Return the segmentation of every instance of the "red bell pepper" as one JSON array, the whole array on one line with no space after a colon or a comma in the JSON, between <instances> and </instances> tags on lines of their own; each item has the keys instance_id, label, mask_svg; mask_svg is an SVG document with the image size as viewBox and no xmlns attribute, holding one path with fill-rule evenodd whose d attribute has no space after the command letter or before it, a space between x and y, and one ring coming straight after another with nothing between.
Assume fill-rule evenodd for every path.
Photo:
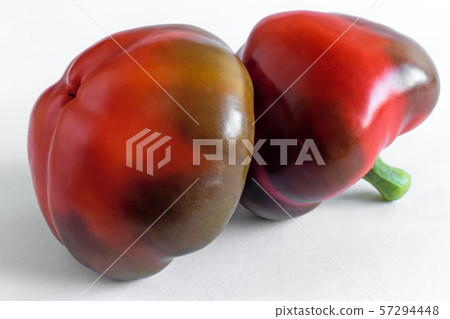
<instances>
[{"instance_id":1,"label":"red bell pepper","mask_svg":"<svg viewBox=\"0 0 450 319\"><path fill-rule=\"evenodd\" d=\"M41 209L48 224L55 235L78 261L92 269L113 278L127 280L143 277L156 273L168 265L174 257L200 249L212 241L225 226L238 203L245 181L248 165L229 165L226 153L222 161L202 161L193 166L193 139L253 139L253 91L250 77L241 62L221 40L206 31L191 26L173 25L148 27L121 32L99 42L75 58L59 81L44 92L35 104L30 120L28 148L33 181ZM149 154L150 146L170 139L171 159L153 175L149 175L149 158L164 158L166 146ZM247 148L238 143L236 153L239 163L248 156ZM126 146L133 142L136 147L131 161ZM139 155L136 143L145 151ZM160 139L149 145L152 136ZM144 171L141 163L148 163Z\"/></svg>"},{"instance_id":2,"label":"red bell pepper","mask_svg":"<svg viewBox=\"0 0 450 319\"><path fill-rule=\"evenodd\" d=\"M416 127L430 114L436 104L439 92L439 82L436 69L426 52L414 41L385 26L361 19L351 26L357 18L345 15L314 12L298 11L276 14L265 18L256 25L238 54L246 66L252 78L255 94L256 141L263 139L295 139L299 143L290 146L286 165L280 164L280 155L272 145L265 143L258 152L268 165L259 165L253 160L241 202L244 206L257 215L270 219L283 219L303 214L318 206L321 202L340 193L363 177L377 187L386 200L398 200L407 190L410 183L409 175L404 171L390 167L377 158L380 152L398 136ZM310 159L298 165L297 156L305 142L313 140L325 165L311 153ZM287 214L280 209L279 204L286 210Z\"/></svg>"}]
</instances>

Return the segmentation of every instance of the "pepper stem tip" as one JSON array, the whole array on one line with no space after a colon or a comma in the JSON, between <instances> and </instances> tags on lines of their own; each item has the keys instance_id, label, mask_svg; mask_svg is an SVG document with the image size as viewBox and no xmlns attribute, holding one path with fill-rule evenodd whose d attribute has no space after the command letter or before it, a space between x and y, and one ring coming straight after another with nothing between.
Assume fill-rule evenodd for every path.
<instances>
[{"instance_id":1,"label":"pepper stem tip","mask_svg":"<svg viewBox=\"0 0 450 319\"><path fill-rule=\"evenodd\" d=\"M394 201L399 199L405 195L409 189L411 184L411 178L409 174L403 170L398 168L392 167L385 163L378 157L375 163L371 169L363 178L370 183L379 191L385 201Z\"/></svg>"}]
</instances>

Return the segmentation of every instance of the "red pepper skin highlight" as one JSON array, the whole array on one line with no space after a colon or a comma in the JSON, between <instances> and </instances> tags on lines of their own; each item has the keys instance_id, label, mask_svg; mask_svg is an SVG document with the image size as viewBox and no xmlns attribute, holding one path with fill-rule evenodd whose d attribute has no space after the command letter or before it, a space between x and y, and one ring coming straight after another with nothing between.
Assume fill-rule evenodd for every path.
<instances>
[{"instance_id":1,"label":"red pepper skin highlight","mask_svg":"<svg viewBox=\"0 0 450 319\"><path fill-rule=\"evenodd\" d=\"M28 141L28 152L34 186L42 212L53 233L78 261L100 274L115 262L105 275L118 280L131 280L152 275L166 267L175 257L198 250L210 243L226 225L239 202L249 165L229 165L227 156L221 161L201 161L199 165L193 165L193 139L253 139L253 90L251 80L242 62L221 40L206 31L187 25L168 25L141 28L117 33L112 36L123 48L110 38L105 38L75 58L59 81L44 92L35 104L30 121ZM127 166L126 141L146 128L170 137L171 160L152 176ZM140 67L145 69L198 123L194 122ZM238 144L236 153L239 164L250 154L243 145ZM164 147L152 153L164 159ZM144 152L143 162L147 163L148 153ZM123 49L127 51L140 65L139 67ZM177 200L192 183L193 187ZM137 242L127 251L128 247L138 238ZM152 224L151 228L139 238Z\"/></svg>"},{"instance_id":2,"label":"red pepper skin highlight","mask_svg":"<svg viewBox=\"0 0 450 319\"><path fill-rule=\"evenodd\" d=\"M380 152L394 141L397 136L407 132L423 122L433 109L437 101L439 93L439 81L436 68L424 49L411 39L385 26L361 19L346 32L327 52L323 54L344 32L355 21L357 17L336 14L302 11L295 11L276 14L265 18L256 25L238 54L250 73L255 90L255 141L262 139L297 139L298 146L289 146L288 165L280 165L279 152L274 152L274 148L266 143L259 152L268 165L264 166L252 162L241 202L250 211L264 218L279 220L290 218L274 201L278 202L292 217L301 215L318 206L321 202L339 194L365 176L374 165ZM313 139L326 165L319 165L314 161L307 161L300 165L294 165L302 145L306 139ZM271 104L291 85L290 89L263 115Z\"/></svg>"}]
</instances>

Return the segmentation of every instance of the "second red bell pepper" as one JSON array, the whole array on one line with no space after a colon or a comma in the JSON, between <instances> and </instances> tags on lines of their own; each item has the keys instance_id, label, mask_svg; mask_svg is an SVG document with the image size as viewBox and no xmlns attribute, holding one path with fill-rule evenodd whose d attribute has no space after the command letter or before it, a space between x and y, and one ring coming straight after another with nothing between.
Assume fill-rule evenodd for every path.
<instances>
[{"instance_id":1,"label":"second red bell pepper","mask_svg":"<svg viewBox=\"0 0 450 319\"><path fill-rule=\"evenodd\" d=\"M407 191L410 181L409 175L404 171L390 167L377 158L379 153L397 137L419 125L432 111L437 101L439 90L439 82L436 69L427 53L414 41L385 26L361 19L351 26L357 19L346 15L298 11L276 14L265 18L254 27L246 43L238 53L251 75L255 92L256 141L263 139L295 139L299 143L290 146L286 165L280 162L280 155L272 145L265 143L258 152L268 165L260 165L253 160L241 202L249 210L260 216L271 219L283 219L303 214L346 189L363 177L377 187L386 200L394 200L400 197ZM297 156L305 142L312 140L319 151L324 163L320 163L310 154L312 160L297 165Z\"/></svg>"}]
</instances>

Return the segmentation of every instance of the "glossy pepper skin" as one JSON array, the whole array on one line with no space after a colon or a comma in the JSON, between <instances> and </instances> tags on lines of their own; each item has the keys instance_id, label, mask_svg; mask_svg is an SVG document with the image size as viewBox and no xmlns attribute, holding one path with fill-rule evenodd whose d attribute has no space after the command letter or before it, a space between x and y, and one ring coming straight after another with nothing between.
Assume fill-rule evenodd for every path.
<instances>
[{"instance_id":1,"label":"glossy pepper skin","mask_svg":"<svg viewBox=\"0 0 450 319\"><path fill-rule=\"evenodd\" d=\"M212 241L227 223L237 205L244 185L248 167L228 165L227 153L222 161L201 161L199 165L193 165L193 139L253 139L253 90L250 77L242 63L222 41L208 32L187 25L167 25L141 28L118 33L112 36L148 73L144 72L112 39L106 38L85 51L72 62L61 79L43 93L36 103L32 112L29 129L28 151L34 185L42 212L53 233L78 261L99 273L103 273L149 226L153 225L105 274L110 277L121 280L130 280L154 274L168 265L174 257L198 250ZM171 161L151 175L126 166L126 141L145 128L171 137ZM249 155L244 145L237 145L237 159L241 161ZM191 119L164 91L165 89L195 120ZM153 153L155 157L164 158L164 147ZM159 83L161 88L151 79L150 75ZM144 151L144 164L148 160Z\"/></svg>"},{"instance_id":2,"label":"glossy pepper skin","mask_svg":"<svg viewBox=\"0 0 450 319\"><path fill-rule=\"evenodd\" d=\"M371 179L372 175L368 173L377 161L375 169L384 164L376 159L378 154L398 136L416 127L430 114L436 104L439 92L439 82L436 69L426 52L414 41L385 26L361 19L340 38L343 33L357 18L345 15L302 11L296 11L272 15L259 22L251 32L247 41L238 53L248 70L253 82L255 94L255 139L297 139L299 146L288 146L288 165L280 165L280 153L266 142L258 152L268 165L259 165L253 161L241 201L244 206L256 215L275 220L298 216L307 212L318 206L321 202L338 194L362 178ZM326 165L319 165L310 153L312 161L306 161L301 165L294 165L302 145L306 139L313 139ZM389 167L384 172L387 177L399 173L407 190L409 178L407 173ZM286 210L287 214L273 201L275 200ZM268 110L269 106L282 95L280 99ZM381 190L384 185L374 185ZM284 91L292 85L283 96Z\"/></svg>"}]
</instances>

